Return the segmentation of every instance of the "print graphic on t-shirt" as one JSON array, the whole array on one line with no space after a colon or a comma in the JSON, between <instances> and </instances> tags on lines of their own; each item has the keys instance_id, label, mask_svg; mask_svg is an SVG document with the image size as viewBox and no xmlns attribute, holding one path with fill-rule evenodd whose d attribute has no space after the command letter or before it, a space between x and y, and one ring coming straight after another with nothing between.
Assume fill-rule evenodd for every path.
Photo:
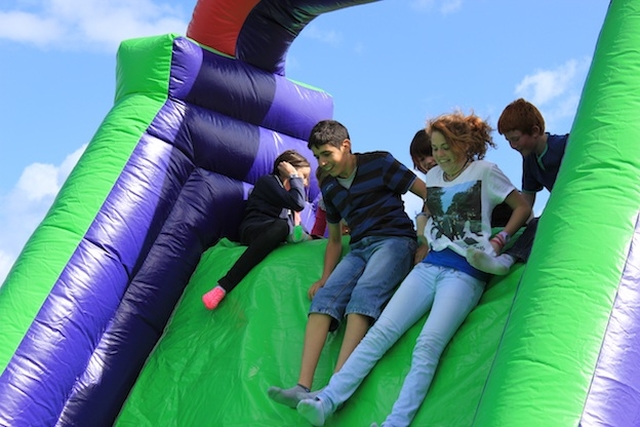
<instances>
[{"instance_id":1,"label":"print graphic on t-shirt","mask_svg":"<svg viewBox=\"0 0 640 427\"><path fill-rule=\"evenodd\" d=\"M474 246L480 242L482 234L481 199L481 180L462 183L449 187L428 187L427 205L431 215L427 228L432 249L438 251L453 245L464 247Z\"/></svg>"}]
</instances>

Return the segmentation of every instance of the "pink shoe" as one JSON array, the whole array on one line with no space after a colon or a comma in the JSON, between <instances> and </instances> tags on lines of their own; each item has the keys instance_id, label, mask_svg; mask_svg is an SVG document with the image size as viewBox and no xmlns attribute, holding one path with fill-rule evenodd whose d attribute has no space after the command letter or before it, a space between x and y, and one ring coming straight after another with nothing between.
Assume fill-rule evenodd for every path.
<instances>
[{"instance_id":1,"label":"pink shoe","mask_svg":"<svg viewBox=\"0 0 640 427\"><path fill-rule=\"evenodd\" d=\"M208 292L203 295L202 300L204 304L207 309L212 310L216 308L221 301L226 295L226 291L222 287L218 285Z\"/></svg>"}]
</instances>

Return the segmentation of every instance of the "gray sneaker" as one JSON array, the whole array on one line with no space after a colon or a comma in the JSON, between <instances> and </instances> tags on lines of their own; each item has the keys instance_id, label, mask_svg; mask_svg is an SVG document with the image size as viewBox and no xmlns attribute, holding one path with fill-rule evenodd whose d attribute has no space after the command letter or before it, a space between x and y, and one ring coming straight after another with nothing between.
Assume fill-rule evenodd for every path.
<instances>
[{"instance_id":1,"label":"gray sneaker","mask_svg":"<svg viewBox=\"0 0 640 427\"><path fill-rule=\"evenodd\" d=\"M276 402L289 407L295 409L300 400L307 399L313 399L319 392L319 391L311 393L301 386L297 385L292 388L286 389L273 386L268 389L268 394L270 398Z\"/></svg>"}]
</instances>

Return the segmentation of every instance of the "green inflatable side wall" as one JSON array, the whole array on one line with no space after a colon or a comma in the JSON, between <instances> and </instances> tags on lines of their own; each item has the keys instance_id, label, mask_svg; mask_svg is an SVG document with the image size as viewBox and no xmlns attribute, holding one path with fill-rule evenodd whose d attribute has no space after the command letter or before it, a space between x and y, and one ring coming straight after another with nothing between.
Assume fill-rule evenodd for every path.
<instances>
[{"instance_id":1,"label":"green inflatable side wall","mask_svg":"<svg viewBox=\"0 0 640 427\"><path fill-rule=\"evenodd\" d=\"M610 5L598 42L559 175L539 226L533 250L522 279L524 284L517 296L474 426L528 426L533 421L540 426L578 426L581 419L629 251L640 208L640 28L640 1L614 0Z\"/></svg>"},{"instance_id":2,"label":"green inflatable side wall","mask_svg":"<svg viewBox=\"0 0 640 427\"><path fill-rule=\"evenodd\" d=\"M121 45L118 55L117 91L114 106L107 115L74 169L64 184L45 218L35 231L25 246L0 290L0 312L2 316L2 332L0 336L0 373L4 370L54 285L98 213L142 135L167 98L172 44L175 35L166 35L160 37L129 40ZM140 57L139 51L145 51L148 55ZM130 47L137 46L134 53ZM145 70L138 74L134 70Z\"/></svg>"}]
</instances>

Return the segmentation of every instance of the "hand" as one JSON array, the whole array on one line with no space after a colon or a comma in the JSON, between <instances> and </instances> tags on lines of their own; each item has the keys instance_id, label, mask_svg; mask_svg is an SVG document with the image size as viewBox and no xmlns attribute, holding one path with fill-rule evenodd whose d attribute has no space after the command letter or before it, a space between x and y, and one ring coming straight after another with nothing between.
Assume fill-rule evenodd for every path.
<instances>
[{"instance_id":1,"label":"hand","mask_svg":"<svg viewBox=\"0 0 640 427\"><path fill-rule=\"evenodd\" d=\"M426 244L422 244L417 248L414 259L414 265L416 265L422 261L427 255L428 254L429 246Z\"/></svg>"},{"instance_id":2,"label":"hand","mask_svg":"<svg viewBox=\"0 0 640 427\"><path fill-rule=\"evenodd\" d=\"M289 162L283 161L278 164L278 170L282 176L287 177L287 179L290 175L294 174L297 174L297 171Z\"/></svg>"},{"instance_id":3,"label":"hand","mask_svg":"<svg viewBox=\"0 0 640 427\"><path fill-rule=\"evenodd\" d=\"M319 289L323 287L325 284L326 280L321 279L312 284L308 291L308 297L311 301Z\"/></svg>"}]
</instances>

